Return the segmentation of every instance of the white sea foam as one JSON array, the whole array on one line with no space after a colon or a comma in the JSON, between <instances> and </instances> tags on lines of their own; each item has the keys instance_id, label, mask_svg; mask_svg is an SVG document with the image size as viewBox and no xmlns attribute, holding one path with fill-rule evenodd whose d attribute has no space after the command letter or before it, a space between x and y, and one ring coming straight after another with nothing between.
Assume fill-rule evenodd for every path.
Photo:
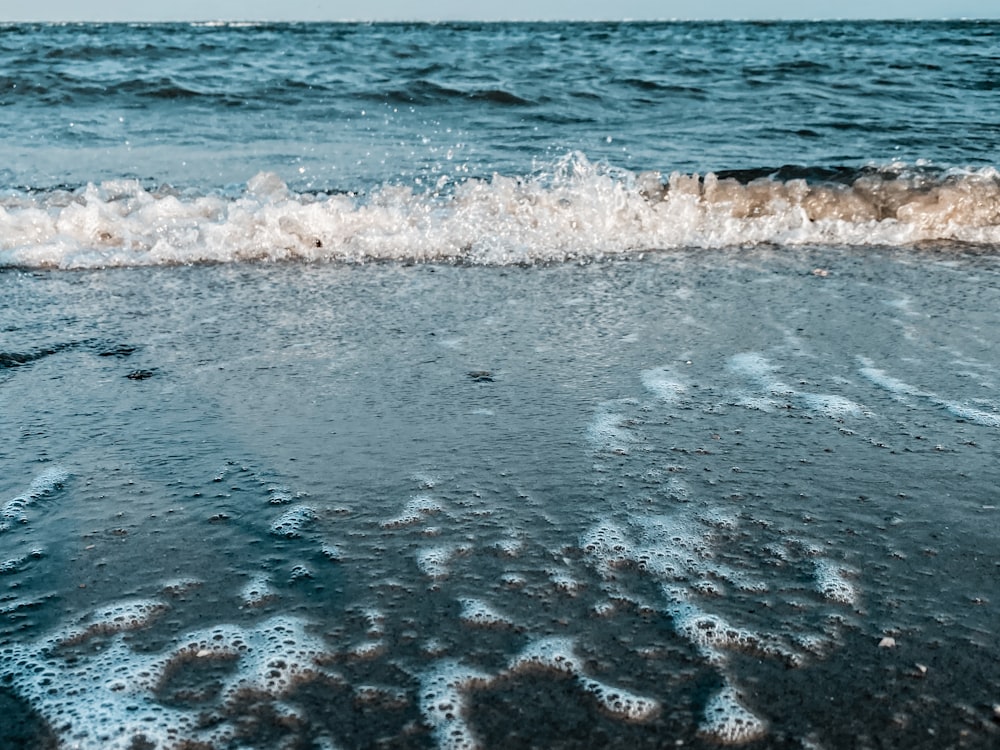
<instances>
[{"instance_id":1,"label":"white sea foam","mask_svg":"<svg viewBox=\"0 0 1000 750\"><path fill-rule=\"evenodd\" d=\"M296 538L302 535L304 527L315 521L317 517L316 511L310 506L301 505L291 508L272 523L271 530L273 534L289 538Z\"/></svg>"},{"instance_id":2,"label":"white sea foam","mask_svg":"<svg viewBox=\"0 0 1000 750\"><path fill-rule=\"evenodd\" d=\"M97 635L112 635L120 632L137 629L148 625L151 620L167 608L164 604L156 600L137 599L121 601L98 610L85 617L82 622L58 632L53 638L53 642L60 646L74 645L85 641Z\"/></svg>"},{"instance_id":3,"label":"white sea foam","mask_svg":"<svg viewBox=\"0 0 1000 750\"><path fill-rule=\"evenodd\" d=\"M58 631L35 642L7 646L0 650L0 674L7 676L10 686L47 720L65 747L103 748L125 750L146 743L156 747L173 747L187 742L227 746L232 740L232 727L225 721L211 727L199 727L197 713L161 700L175 675L198 663L220 662L235 665L222 676L217 699L219 706L231 705L247 689L279 699L300 679L325 673L317 660L328 652L322 640L306 632L305 622L289 617L276 617L248 628L225 624L181 635L175 649L153 653L133 649L123 635L145 626L167 606L157 600L130 600L109 605L83 618L80 624Z\"/></svg>"},{"instance_id":4,"label":"white sea foam","mask_svg":"<svg viewBox=\"0 0 1000 750\"><path fill-rule=\"evenodd\" d=\"M257 607L273 599L277 594L271 583L269 575L264 574L258 574L251 579L243 588L241 592L241 598L245 605L251 607Z\"/></svg>"},{"instance_id":5,"label":"white sea foam","mask_svg":"<svg viewBox=\"0 0 1000 750\"><path fill-rule=\"evenodd\" d=\"M423 549L417 552L416 559L418 567L427 576L437 579L445 578L450 574L449 565L452 558L458 555L466 553L472 548L468 545L452 543Z\"/></svg>"},{"instance_id":6,"label":"white sea foam","mask_svg":"<svg viewBox=\"0 0 1000 750\"><path fill-rule=\"evenodd\" d=\"M665 610L673 620L675 631L697 647L710 662L720 664L724 661L723 651L743 651L763 656L770 656L793 659L793 654L774 639L747 629L735 627L720 616L708 613L684 598L679 600L677 588L673 587L665 587L665 593L672 602Z\"/></svg>"},{"instance_id":7,"label":"white sea foam","mask_svg":"<svg viewBox=\"0 0 1000 750\"><path fill-rule=\"evenodd\" d=\"M649 720L659 712L660 708L658 701L631 693L623 689L610 686L587 675L579 658L575 656L573 640L568 638L550 637L529 643L518 656L513 659L508 668L511 673L540 668L557 671L573 676L584 690L594 696L603 709L613 716L623 720L641 722Z\"/></svg>"},{"instance_id":8,"label":"white sea foam","mask_svg":"<svg viewBox=\"0 0 1000 750\"><path fill-rule=\"evenodd\" d=\"M829 600L848 605L854 605L858 599L858 593L854 584L846 577L851 571L841 565L837 565L826 559L815 560L815 573L817 589Z\"/></svg>"},{"instance_id":9,"label":"white sea foam","mask_svg":"<svg viewBox=\"0 0 1000 750\"><path fill-rule=\"evenodd\" d=\"M766 724L741 704L738 690L728 685L713 696L706 705L704 711L704 719L699 729L699 733L708 739L725 744L742 744L757 739L766 733Z\"/></svg>"},{"instance_id":10,"label":"white sea foam","mask_svg":"<svg viewBox=\"0 0 1000 750\"><path fill-rule=\"evenodd\" d=\"M989 244L1000 243L1000 182L991 168L951 175L932 185L919 179L861 176L851 186L811 185L802 180L757 180L746 185L713 176L673 174L663 183L656 177L602 167L575 153L556 166L553 174L524 177L495 176L489 181L470 179L444 194L388 185L367 196L294 194L277 175L265 172L250 179L241 197L179 196L173 190L147 191L138 182L125 180L89 185L73 194L17 194L0 205L0 265L75 268L253 260L462 260L475 263L504 264L606 256L630 251L693 246L711 248L761 243L784 244L908 245L930 239Z\"/></svg>"},{"instance_id":11,"label":"white sea foam","mask_svg":"<svg viewBox=\"0 0 1000 750\"><path fill-rule=\"evenodd\" d=\"M602 406L596 414L588 430L591 441L599 450L621 453L627 453L631 445L636 441L636 437L624 423L625 419L622 414L611 411L615 406L612 401Z\"/></svg>"},{"instance_id":12,"label":"white sea foam","mask_svg":"<svg viewBox=\"0 0 1000 750\"><path fill-rule=\"evenodd\" d=\"M991 427L1000 427L1000 413L992 412L988 412L974 407L967 403L949 400L943 400L939 403L948 411L959 418L979 425Z\"/></svg>"},{"instance_id":13,"label":"white sea foam","mask_svg":"<svg viewBox=\"0 0 1000 750\"><path fill-rule=\"evenodd\" d=\"M780 396L794 402L798 407L834 418L841 418L847 416L861 416L867 413L861 405L845 397L835 394L813 393L799 390L784 382L777 377L778 368L758 352L744 352L731 357L729 363L730 370L752 381L763 391L763 395L753 395L741 394L738 403L749 408L765 411L770 411L782 404L771 396Z\"/></svg>"},{"instance_id":14,"label":"white sea foam","mask_svg":"<svg viewBox=\"0 0 1000 750\"><path fill-rule=\"evenodd\" d=\"M466 719L467 705L465 693L470 687L487 684L491 676L477 670L463 666L458 661L446 660L438 664L420 679L420 709L425 721L432 727L438 747L442 750L473 750L481 746Z\"/></svg>"},{"instance_id":15,"label":"white sea foam","mask_svg":"<svg viewBox=\"0 0 1000 750\"><path fill-rule=\"evenodd\" d=\"M920 389L894 377L874 365L870 359L859 357L859 373L874 385L886 391L896 400L903 400L907 397L919 399L945 409L956 417L978 425L990 427L1000 427L1000 411L988 411L977 407L966 401L961 401L941 396L933 392Z\"/></svg>"},{"instance_id":16,"label":"white sea foam","mask_svg":"<svg viewBox=\"0 0 1000 750\"><path fill-rule=\"evenodd\" d=\"M445 750L473 750L482 746L468 722L467 711L467 694L470 689L486 688L504 676L542 670L562 673L573 677L583 690L593 696L604 711L618 719L637 722L647 721L656 716L660 709L659 702L604 683L586 674L581 661L574 653L574 642L571 638L549 637L529 642L522 651L511 660L505 670L492 674L468 667L455 660L443 660L422 676L420 683L420 707L424 720L433 728L437 746Z\"/></svg>"},{"instance_id":17,"label":"white sea foam","mask_svg":"<svg viewBox=\"0 0 1000 750\"><path fill-rule=\"evenodd\" d=\"M477 598L465 598L460 600L462 610L459 618L464 624L480 627L511 627L515 624L510 618L500 613L487 602Z\"/></svg>"},{"instance_id":18,"label":"white sea foam","mask_svg":"<svg viewBox=\"0 0 1000 750\"><path fill-rule=\"evenodd\" d=\"M412 498L407 502L402 512L396 517L382 521L381 526L386 529L404 527L418 522L428 516L440 512L443 508L439 502L426 495L421 495Z\"/></svg>"},{"instance_id":19,"label":"white sea foam","mask_svg":"<svg viewBox=\"0 0 1000 750\"><path fill-rule=\"evenodd\" d=\"M68 472L60 467L48 467L34 478L25 492L5 503L0 511L0 531L6 530L13 523L28 523L27 508L37 500L53 492L63 484L68 478Z\"/></svg>"},{"instance_id":20,"label":"white sea foam","mask_svg":"<svg viewBox=\"0 0 1000 750\"><path fill-rule=\"evenodd\" d=\"M643 371L641 375L643 386L663 402L672 403L679 401L687 391L687 385L677 377L672 369L664 366Z\"/></svg>"}]
</instances>

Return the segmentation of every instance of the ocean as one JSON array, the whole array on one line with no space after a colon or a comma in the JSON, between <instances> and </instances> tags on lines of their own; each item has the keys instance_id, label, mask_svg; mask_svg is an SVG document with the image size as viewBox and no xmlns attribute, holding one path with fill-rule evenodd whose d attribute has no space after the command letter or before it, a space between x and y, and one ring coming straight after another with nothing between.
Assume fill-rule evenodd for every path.
<instances>
[{"instance_id":1,"label":"ocean","mask_svg":"<svg viewBox=\"0 0 1000 750\"><path fill-rule=\"evenodd\" d=\"M344 748L995 748L1000 741L1000 376L1000 22L0 25L0 748L275 748L305 750Z\"/></svg>"}]
</instances>

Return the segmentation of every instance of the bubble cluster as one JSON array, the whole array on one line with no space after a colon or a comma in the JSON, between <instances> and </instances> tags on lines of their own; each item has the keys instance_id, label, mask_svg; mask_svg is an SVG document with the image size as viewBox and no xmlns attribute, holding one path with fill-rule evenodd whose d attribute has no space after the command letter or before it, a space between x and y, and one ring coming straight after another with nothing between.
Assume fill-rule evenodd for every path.
<instances>
[{"instance_id":1,"label":"bubble cluster","mask_svg":"<svg viewBox=\"0 0 1000 750\"><path fill-rule=\"evenodd\" d=\"M467 544L451 543L422 549L417 552L416 557L417 567L427 576L434 579L440 579L448 577L450 571L449 564L453 557L469 553L472 548Z\"/></svg>"},{"instance_id":2,"label":"bubble cluster","mask_svg":"<svg viewBox=\"0 0 1000 750\"><path fill-rule=\"evenodd\" d=\"M432 728L437 745L440 750L475 750L481 746L467 720L468 704L465 693L469 688L488 685L491 675L465 666L454 660L446 660L439 663L421 678L419 703L422 716Z\"/></svg>"},{"instance_id":3,"label":"bubble cluster","mask_svg":"<svg viewBox=\"0 0 1000 750\"><path fill-rule=\"evenodd\" d=\"M462 607L461 613L459 617L462 622L469 625L479 627L513 627L515 623L508 617L499 613L486 601L476 598L465 598L460 600Z\"/></svg>"},{"instance_id":4,"label":"bubble cluster","mask_svg":"<svg viewBox=\"0 0 1000 750\"><path fill-rule=\"evenodd\" d=\"M536 640L530 643L511 661L508 670L512 673L537 669L554 670L574 677L583 690L593 696L605 711L619 719L638 722L648 721L660 711L658 701L633 694L625 690L607 685L587 675L580 660L574 653L573 639L554 637Z\"/></svg>"},{"instance_id":5,"label":"bubble cluster","mask_svg":"<svg viewBox=\"0 0 1000 750\"><path fill-rule=\"evenodd\" d=\"M126 750L144 742L163 749L188 742L225 743L232 739L232 728L224 717L228 708L249 691L279 699L300 681L328 674L321 664L329 649L321 639L308 633L304 621L279 615L250 627L223 624L181 635L172 650L152 653L134 649L125 638L125 633L148 626L151 617L167 609L162 601L121 601L90 614L85 625L57 632L33 643L4 647L2 671L14 689L40 713L68 745ZM233 666L223 672L218 690L200 707L221 711L219 720L206 725L198 720L198 713L186 710L167 699L178 676L204 663L227 663Z\"/></svg>"},{"instance_id":6,"label":"bubble cluster","mask_svg":"<svg viewBox=\"0 0 1000 750\"><path fill-rule=\"evenodd\" d=\"M278 536L289 538L298 538L302 536L304 528L316 520L317 514L314 508L304 505L299 505L290 509L277 518L271 525L271 532Z\"/></svg>"},{"instance_id":7,"label":"bubble cluster","mask_svg":"<svg viewBox=\"0 0 1000 750\"><path fill-rule=\"evenodd\" d=\"M68 471L60 467L48 467L33 479L26 491L10 500L0 508L0 531L9 530L11 523L28 523L27 508L36 501L52 493L63 485L69 477Z\"/></svg>"},{"instance_id":8,"label":"bubble cluster","mask_svg":"<svg viewBox=\"0 0 1000 750\"><path fill-rule=\"evenodd\" d=\"M393 518L382 521L380 526L387 529L408 526L416 523L431 515L444 510L439 502L426 495L421 495L412 498L407 502L401 514Z\"/></svg>"},{"instance_id":9,"label":"bubble cluster","mask_svg":"<svg viewBox=\"0 0 1000 750\"><path fill-rule=\"evenodd\" d=\"M767 724L741 705L739 692L733 687L726 687L714 695L705 706L704 719L699 729L702 736L720 743L733 745L746 743L757 739L766 734Z\"/></svg>"},{"instance_id":10,"label":"bubble cluster","mask_svg":"<svg viewBox=\"0 0 1000 750\"><path fill-rule=\"evenodd\" d=\"M245 605L249 607L256 607L274 599L278 595L275 590L268 575L262 573L254 576L242 589L240 596Z\"/></svg>"},{"instance_id":11,"label":"bubble cluster","mask_svg":"<svg viewBox=\"0 0 1000 750\"><path fill-rule=\"evenodd\" d=\"M605 712L619 720L635 722L651 721L661 710L658 702L606 684L587 675L579 658L575 655L573 639L549 636L529 642L520 653L512 658L505 669L492 674L471 668L454 659L442 660L420 678L420 707L424 720L433 728L438 748L461 750L473 750L483 747L469 722L468 711L468 691L476 689L486 689L503 679L531 672L555 672L572 677L584 692L590 695Z\"/></svg>"}]
</instances>

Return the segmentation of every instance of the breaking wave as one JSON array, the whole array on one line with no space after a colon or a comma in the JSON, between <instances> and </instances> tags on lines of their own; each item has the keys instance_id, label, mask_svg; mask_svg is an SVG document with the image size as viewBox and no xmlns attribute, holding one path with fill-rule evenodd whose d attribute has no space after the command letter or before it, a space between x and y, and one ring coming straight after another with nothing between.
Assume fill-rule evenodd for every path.
<instances>
[{"instance_id":1,"label":"breaking wave","mask_svg":"<svg viewBox=\"0 0 1000 750\"><path fill-rule=\"evenodd\" d=\"M924 243L962 243L980 247L1000 246L1000 173L994 168L936 171L928 168L836 169L789 167L773 170L688 174L636 173L593 164L578 153L530 176L456 180L442 176L432 187L387 185L366 193L293 193L276 173L258 173L236 194L182 192L168 186L154 189L133 180L110 181L74 189L10 191L0 199L0 267L59 268L71 269L244 261L433 261L499 265L589 259L656 250L774 245L912 246Z\"/></svg>"}]
</instances>

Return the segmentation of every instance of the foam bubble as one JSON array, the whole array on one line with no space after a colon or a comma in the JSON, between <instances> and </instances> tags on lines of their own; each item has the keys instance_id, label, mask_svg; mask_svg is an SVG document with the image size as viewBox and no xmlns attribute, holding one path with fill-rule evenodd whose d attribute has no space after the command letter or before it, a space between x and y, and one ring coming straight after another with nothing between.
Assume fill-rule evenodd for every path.
<instances>
[{"instance_id":1,"label":"foam bubble","mask_svg":"<svg viewBox=\"0 0 1000 750\"><path fill-rule=\"evenodd\" d=\"M388 649L387 644L381 640L373 640L360 643L352 648L348 652L348 656L358 660L372 660L380 657L386 653Z\"/></svg>"},{"instance_id":2,"label":"foam bubble","mask_svg":"<svg viewBox=\"0 0 1000 750\"><path fill-rule=\"evenodd\" d=\"M245 605L249 607L258 607L274 599L278 594L271 584L270 577L265 574L258 574L249 580L241 591L241 598Z\"/></svg>"},{"instance_id":3,"label":"foam bubble","mask_svg":"<svg viewBox=\"0 0 1000 750\"><path fill-rule=\"evenodd\" d=\"M913 396L926 396L929 395L897 379L890 376L884 371L873 366L872 361L865 358L859 358L859 362L863 365L859 370L860 374L875 385L887 391L897 398L904 395Z\"/></svg>"},{"instance_id":4,"label":"foam bubble","mask_svg":"<svg viewBox=\"0 0 1000 750\"><path fill-rule=\"evenodd\" d=\"M605 520L587 531L580 540L580 547L591 559L600 574L606 579L613 578L615 569L623 567L631 561L636 559L635 553L623 530L612 522Z\"/></svg>"},{"instance_id":5,"label":"foam bubble","mask_svg":"<svg viewBox=\"0 0 1000 750\"><path fill-rule=\"evenodd\" d=\"M379 636L383 635L385 630L385 615L382 611L375 609L368 609L363 612L363 616L368 624L368 628L367 632L370 637Z\"/></svg>"},{"instance_id":6,"label":"foam bubble","mask_svg":"<svg viewBox=\"0 0 1000 750\"><path fill-rule=\"evenodd\" d=\"M289 538L297 538L302 536L303 528L317 519L317 513L312 507L301 505L292 508L284 513L272 523L271 530L273 534Z\"/></svg>"},{"instance_id":7,"label":"foam bubble","mask_svg":"<svg viewBox=\"0 0 1000 750\"><path fill-rule=\"evenodd\" d=\"M585 674L581 661L574 655L574 641L568 638L548 637L529 643L518 656L510 662L509 671L515 674L522 671L541 668L560 672L574 677L583 689L594 697L605 711L619 719L640 722L649 720L659 712L660 707L658 702L603 683Z\"/></svg>"},{"instance_id":8,"label":"foam bubble","mask_svg":"<svg viewBox=\"0 0 1000 750\"><path fill-rule=\"evenodd\" d=\"M274 486L268 488L267 492L270 504L278 505L291 503L294 497L291 491L285 487Z\"/></svg>"},{"instance_id":9,"label":"foam bubble","mask_svg":"<svg viewBox=\"0 0 1000 750\"><path fill-rule=\"evenodd\" d=\"M203 585L204 581L196 578L179 578L164 582L161 586L161 591L170 596L180 596L190 590L199 586Z\"/></svg>"},{"instance_id":10,"label":"foam bubble","mask_svg":"<svg viewBox=\"0 0 1000 750\"><path fill-rule=\"evenodd\" d=\"M848 605L855 605L859 599L856 587L846 576L850 571L843 566L837 565L828 560L814 560L816 584L818 591L829 600Z\"/></svg>"},{"instance_id":11,"label":"foam bubble","mask_svg":"<svg viewBox=\"0 0 1000 750\"><path fill-rule=\"evenodd\" d=\"M1000 414L993 412L989 412L973 407L966 403L948 400L943 400L939 403L955 416L978 425L992 427L1000 427Z\"/></svg>"},{"instance_id":12,"label":"foam bubble","mask_svg":"<svg viewBox=\"0 0 1000 750\"><path fill-rule=\"evenodd\" d=\"M515 557L519 555L524 546L524 540L517 538L509 538L498 541L493 547L506 557Z\"/></svg>"},{"instance_id":13,"label":"foam bubble","mask_svg":"<svg viewBox=\"0 0 1000 750\"><path fill-rule=\"evenodd\" d=\"M527 579L522 574L513 572L506 572L501 576L500 580L503 585L509 588L523 588L527 583Z\"/></svg>"},{"instance_id":14,"label":"foam bubble","mask_svg":"<svg viewBox=\"0 0 1000 750\"><path fill-rule=\"evenodd\" d=\"M29 555L22 555L17 557L11 558L0 562L0 575L13 573L20 571L29 559Z\"/></svg>"},{"instance_id":15,"label":"foam bubble","mask_svg":"<svg viewBox=\"0 0 1000 750\"><path fill-rule=\"evenodd\" d=\"M464 624L480 627L513 627L515 623L508 617L499 613L490 605L482 599L472 598L464 598L459 600L462 608L459 618Z\"/></svg>"},{"instance_id":16,"label":"foam bubble","mask_svg":"<svg viewBox=\"0 0 1000 750\"><path fill-rule=\"evenodd\" d=\"M420 708L423 718L432 728L438 747L442 750L476 750L480 745L467 721L467 701L464 692L472 687L486 684L492 679L490 675L465 666L454 660L447 660L439 663L420 679Z\"/></svg>"},{"instance_id":17,"label":"foam bubble","mask_svg":"<svg viewBox=\"0 0 1000 750\"><path fill-rule=\"evenodd\" d=\"M62 486L69 476L68 472L63 468L55 466L47 468L34 478L25 492L5 503L0 512L0 532L8 528L10 523L28 523L27 508L37 500L50 494Z\"/></svg>"},{"instance_id":18,"label":"foam bubble","mask_svg":"<svg viewBox=\"0 0 1000 750\"><path fill-rule=\"evenodd\" d=\"M845 416L861 416L864 412L863 408L855 402L844 397L832 394L812 394L804 393L798 395L805 408L835 418Z\"/></svg>"},{"instance_id":19,"label":"foam bubble","mask_svg":"<svg viewBox=\"0 0 1000 750\"><path fill-rule=\"evenodd\" d=\"M642 371L641 376L643 386L661 400L668 403L675 403L681 399L687 391L687 386L676 376L671 368L665 366Z\"/></svg>"},{"instance_id":20,"label":"foam bubble","mask_svg":"<svg viewBox=\"0 0 1000 750\"><path fill-rule=\"evenodd\" d=\"M166 605L158 600L142 599L120 601L93 612L83 618L81 624L60 632L54 639L59 646L77 645L99 635L110 635L129 630L136 630L149 624L153 618L165 611Z\"/></svg>"},{"instance_id":21,"label":"foam bubble","mask_svg":"<svg viewBox=\"0 0 1000 750\"><path fill-rule=\"evenodd\" d=\"M329 561L338 562L344 559L344 554L342 548L337 544L326 542L321 547L321 552Z\"/></svg>"},{"instance_id":22,"label":"foam bubble","mask_svg":"<svg viewBox=\"0 0 1000 750\"><path fill-rule=\"evenodd\" d=\"M176 747L186 742L226 746L233 740L232 728L225 720L209 725L198 722L198 711L191 711L161 699L176 676L202 663L216 661L234 665L221 676L216 703L221 707L236 705L239 696L248 690L281 699L299 680L326 674L318 662L328 658L323 640L309 634L303 621L288 617L275 617L248 628L225 624L181 635L177 647L162 653L151 653L130 648L123 634L146 626L165 606L153 600L130 600L116 603L95 612L80 626L58 631L33 643L6 647L0 670L8 679L11 687L46 719L65 746L98 747L125 750L141 744L140 738L156 747ZM97 648L90 641L98 637L102 639Z\"/></svg>"},{"instance_id":23,"label":"foam bubble","mask_svg":"<svg viewBox=\"0 0 1000 750\"><path fill-rule=\"evenodd\" d=\"M767 731L766 724L742 705L739 694L734 687L726 686L710 699L704 708L704 719L699 729L699 733L708 739L725 744L743 744L762 737Z\"/></svg>"},{"instance_id":24,"label":"foam bubble","mask_svg":"<svg viewBox=\"0 0 1000 750\"><path fill-rule=\"evenodd\" d=\"M439 502L426 495L420 495L410 499L405 506L401 514L393 518L382 521L380 525L384 528L398 528L416 523L428 516L444 510Z\"/></svg>"},{"instance_id":25,"label":"foam bubble","mask_svg":"<svg viewBox=\"0 0 1000 750\"><path fill-rule=\"evenodd\" d=\"M765 389L774 393L790 393L791 389L775 377L776 368L761 354L756 352L744 352L732 356L729 361L729 366L731 370L755 380Z\"/></svg>"},{"instance_id":26,"label":"foam bubble","mask_svg":"<svg viewBox=\"0 0 1000 750\"><path fill-rule=\"evenodd\" d=\"M755 632L733 626L720 616L708 613L690 602L684 601L676 601L665 610L672 618L676 632L693 644L712 662L721 663L723 650L736 650L768 656L787 656L789 652ZM676 591L670 590L667 595L676 600Z\"/></svg>"},{"instance_id":27,"label":"foam bubble","mask_svg":"<svg viewBox=\"0 0 1000 750\"><path fill-rule=\"evenodd\" d=\"M449 566L451 559L455 556L467 553L471 550L471 545L451 543L420 550L416 556L417 565L424 574L435 579L446 578L449 574Z\"/></svg>"},{"instance_id":28,"label":"foam bubble","mask_svg":"<svg viewBox=\"0 0 1000 750\"><path fill-rule=\"evenodd\" d=\"M555 569L547 571L549 579L557 591L570 596L576 596L583 587L582 583L562 570Z\"/></svg>"}]
</instances>

